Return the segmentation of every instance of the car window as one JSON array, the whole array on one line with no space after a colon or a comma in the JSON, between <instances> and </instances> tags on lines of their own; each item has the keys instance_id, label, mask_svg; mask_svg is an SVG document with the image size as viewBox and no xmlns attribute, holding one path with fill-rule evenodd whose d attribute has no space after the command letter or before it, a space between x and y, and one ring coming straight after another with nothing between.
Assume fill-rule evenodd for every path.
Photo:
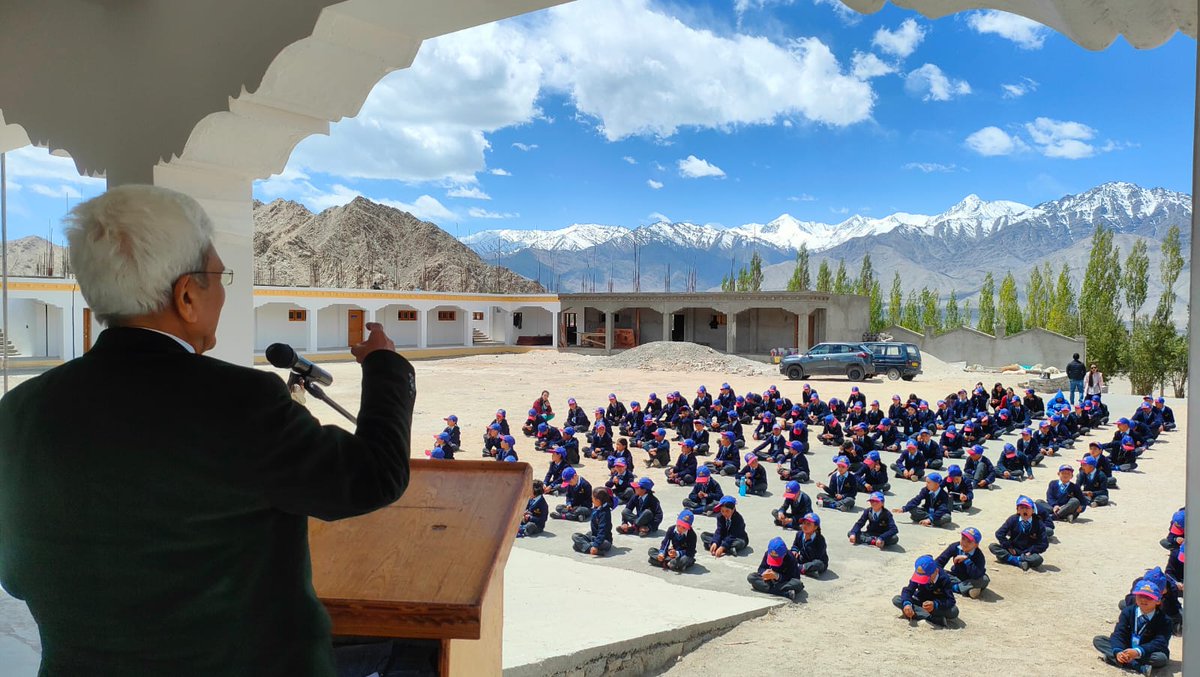
<instances>
[{"instance_id":1,"label":"car window","mask_svg":"<svg viewBox=\"0 0 1200 677\"><path fill-rule=\"evenodd\" d=\"M897 357L902 355L901 348L898 346L887 346L884 353L886 356L890 356Z\"/></svg>"},{"instance_id":2,"label":"car window","mask_svg":"<svg viewBox=\"0 0 1200 677\"><path fill-rule=\"evenodd\" d=\"M854 352L854 350L851 346L842 344L835 346L835 352L842 354L846 354Z\"/></svg>"},{"instance_id":3,"label":"car window","mask_svg":"<svg viewBox=\"0 0 1200 677\"><path fill-rule=\"evenodd\" d=\"M813 347L808 354L815 355L824 355L829 352L830 346L826 344L822 344Z\"/></svg>"}]
</instances>

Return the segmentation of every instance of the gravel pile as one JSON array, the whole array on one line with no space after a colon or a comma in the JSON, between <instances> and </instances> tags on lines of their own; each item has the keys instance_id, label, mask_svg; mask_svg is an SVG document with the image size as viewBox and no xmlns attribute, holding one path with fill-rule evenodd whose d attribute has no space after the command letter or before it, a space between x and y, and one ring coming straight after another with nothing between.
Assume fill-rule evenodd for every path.
<instances>
[{"instance_id":1,"label":"gravel pile","mask_svg":"<svg viewBox=\"0 0 1200 677\"><path fill-rule=\"evenodd\" d=\"M751 376L777 373L778 367L772 365L718 352L708 347L693 343L677 342L651 342L626 351L607 359L606 366L616 368L629 368L652 371L697 372L713 372Z\"/></svg>"}]
</instances>

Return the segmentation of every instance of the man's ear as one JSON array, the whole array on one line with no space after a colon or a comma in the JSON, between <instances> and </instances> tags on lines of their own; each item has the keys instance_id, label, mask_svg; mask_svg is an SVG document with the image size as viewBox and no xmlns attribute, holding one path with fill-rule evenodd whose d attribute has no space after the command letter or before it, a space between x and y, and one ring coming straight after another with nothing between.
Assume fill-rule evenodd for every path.
<instances>
[{"instance_id":1,"label":"man's ear","mask_svg":"<svg viewBox=\"0 0 1200 677\"><path fill-rule=\"evenodd\" d=\"M194 279L189 275L182 275L175 283L172 290L173 302L176 312L185 323L195 323L198 318L194 301L193 292Z\"/></svg>"}]
</instances>

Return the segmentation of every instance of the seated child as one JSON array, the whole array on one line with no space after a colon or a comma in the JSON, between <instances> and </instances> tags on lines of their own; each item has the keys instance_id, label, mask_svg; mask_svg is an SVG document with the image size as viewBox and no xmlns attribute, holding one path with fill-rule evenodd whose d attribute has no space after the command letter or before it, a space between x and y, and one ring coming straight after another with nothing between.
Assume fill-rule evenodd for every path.
<instances>
[{"instance_id":1,"label":"seated child","mask_svg":"<svg viewBox=\"0 0 1200 677\"><path fill-rule=\"evenodd\" d=\"M870 545L882 549L898 542L898 529L892 514L884 508L884 495L880 492L873 492L868 499L869 508L862 513L848 534L850 544L857 544Z\"/></svg>"},{"instance_id":2,"label":"seated child","mask_svg":"<svg viewBox=\"0 0 1200 677\"><path fill-rule=\"evenodd\" d=\"M741 467L740 463L741 453L734 443L734 435L730 432L724 432L718 439L718 447L713 460L707 463L712 472L721 475L732 476L737 475Z\"/></svg>"},{"instance_id":3,"label":"seated child","mask_svg":"<svg viewBox=\"0 0 1200 677\"><path fill-rule=\"evenodd\" d=\"M548 494L557 495L564 493L563 480L562 475L564 470L570 466L565 461L566 453L562 446L558 446L543 452L551 454L551 460L543 480L544 486L544 493Z\"/></svg>"},{"instance_id":4,"label":"seated child","mask_svg":"<svg viewBox=\"0 0 1200 677\"><path fill-rule=\"evenodd\" d=\"M716 480L712 475L712 471L706 466L700 466L697 470L696 481L689 496L682 501L683 506L701 515L710 515L716 511L716 507L724 492Z\"/></svg>"},{"instance_id":5,"label":"seated child","mask_svg":"<svg viewBox=\"0 0 1200 677\"><path fill-rule=\"evenodd\" d=\"M1089 505L1106 506L1109 502L1107 477L1096 468L1097 460L1090 455L1086 455L1080 461L1081 467L1077 480L1079 488L1086 499Z\"/></svg>"},{"instance_id":6,"label":"seated child","mask_svg":"<svg viewBox=\"0 0 1200 677\"><path fill-rule=\"evenodd\" d=\"M792 528L799 529L801 518L812 511L812 503L810 498L802 491L798 482L792 481L785 486L784 495L784 501L780 508L771 510L776 523L784 528Z\"/></svg>"},{"instance_id":7,"label":"seated child","mask_svg":"<svg viewBox=\"0 0 1200 677\"><path fill-rule=\"evenodd\" d=\"M924 555L916 560L913 574L908 585L902 589L901 594L893 598L893 604L902 611L904 617L910 620L925 621L931 624L944 627L949 619L957 618L959 613L948 577L943 576L940 568L934 558L928 555Z\"/></svg>"},{"instance_id":8,"label":"seated child","mask_svg":"<svg viewBox=\"0 0 1200 677\"><path fill-rule=\"evenodd\" d=\"M1048 483L1045 501L1036 501L1038 507L1045 511L1049 511L1053 520L1058 521L1062 520L1073 523L1076 517L1084 511L1088 503L1079 486L1073 480L1074 470L1072 466L1064 464L1059 467L1059 479Z\"/></svg>"},{"instance_id":9,"label":"seated child","mask_svg":"<svg viewBox=\"0 0 1200 677\"><path fill-rule=\"evenodd\" d=\"M584 453L588 458L599 459L604 458L613 452L613 439L605 422L601 421L596 423L590 436L589 445Z\"/></svg>"},{"instance_id":10,"label":"seated child","mask_svg":"<svg viewBox=\"0 0 1200 677\"><path fill-rule=\"evenodd\" d=\"M647 453L646 463L647 467L652 468L657 467L666 468L671 465L670 450L670 444L666 439L667 430L663 428L658 428L653 431L652 438L644 444L644 449Z\"/></svg>"},{"instance_id":11,"label":"seated child","mask_svg":"<svg viewBox=\"0 0 1200 677\"><path fill-rule=\"evenodd\" d=\"M610 457L610 478L605 482L605 486L621 503L628 503L635 495L634 485L635 477L625 458L618 456Z\"/></svg>"},{"instance_id":12,"label":"seated child","mask_svg":"<svg viewBox=\"0 0 1200 677\"><path fill-rule=\"evenodd\" d=\"M579 441L575 436L575 428L568 426L562 430L562 437L559 441L558 446L561 446L566 452L565 459L568 465L576 466L580 464L580 450Z\"/></svg>"},{"instance_id":13,"label":"seated child","mask_svg":"<svg viewBox=\"0 0 1200 677\"><path fill-rule=\"evenodd\" d=\"M996 466L997 478L1023 482L1027 477L1033 479L1032 468L1028 458L1021 454L1013 444L1005 443L999 462Z\"/></svg>"},{"instance_id":14,"label":"seated child","mask_svg":"<svg viewBox=\"0 0 1200 677\"><path fill-rule=\"evenodd\" d=\"M447 424L443 431L448 435L449 458L453 458L452 454L460 449L461 445L461 428L458 427L458 417L453 414L443 419Z\"/></svg>"},{"instance_id":15,"label":"seated child","mask_svg":"<svg viewBox=\"0 0 1200 677\"><path fill-rule=\"evenodd\" d=\"M562 519L585 522L593 516L591 501L593 492L590 483L572 468L568 467L562 471L562 480L561 484L567 503L558 505L550 516L554 519ZM611 521L609 527L611 531Z\"/></svg>"},{"instance_id":16,"label":"seated child","mask_svg":"<svg viewBox=\"0 0 1200 677\"><path fill-rule=\"evenodd\" d=\"M501 427L498 424L494 423L489 425L485 433L484 444L482 451L482 457L489 458L496 456L500 449L503 435Z\"/></svg>"},{"instance_id":17,"label":"seated child","mask_svg":"<svg viewBox=\"0 0 1200 677\"><path fill-rule=\"evenodd\" d=\"M669 527L659 547L648 549L649 565L678 572L682 572L691 567L695 560L697 545L697 538L693 528L694 514L689 510L684 510L678 516L675 524Z\"/></svg>"},{"instance_id":18,"label":"seated child","mask_svg":"<svg viewBox=\"0 0 1200 677\"><path fill-rule=\"evenodd\" d=\"M882 464L880 454L876 451L871 451L865 456L860 470L857 474L858 485L866 492L887 492L890 488L890 478L886 465Z\"/></svg>"},{"instance_id":19,"label":"seated child","mask_svg":"<svg viewBox=\"0 0 1200 677\"><path fill-rule=\"evenodd\" d=\"M549 510L543 494L544 490L543 483L539 480L532 480L532 495L528 502L517 534L518 538L536 535L544 530L548 516Z\"/></svg>"},{"instance_id":20,"label":"seated child","mask_svg":"<svg viewBox=\"0 0 1200 677\"><path fill-rule=\"evenodd\" d=\"M999 562L1019 567L1024 571L1042 566L1044 559L1042 554L1048 547L1048 538L1042 517L1037 514L1034 501L1026 496L1020 496L1016 503L1016 514L1009 517L996 533L997 542L990 545L989 549Z\"/></svg>"},{"instance_id":21,"label":"seated child","mask_svg":"<svg viewBox=\"0 0 1200 677\"><path fill-rule=\"evenodd\" d=\"M776 537L770 541L757 571L750 573L747 578L750 585L755 591L782 596L794 601L799 593L803 591L804 586L800 576L799 568L795 557L787 547L782 538Z\"/></svg>"},{"instance_id":22,"label":"seated child","mask_svg":"<svg viewBox=\"0 0 1200 677\"><path fill-rule=\"evenodd\" d=\"M961 531L959 542L948 546L936 559L937 564L943 569L943 574L955 593L977 599L990 582L990 578L986 572L986 561L983 553L979 546L982 534L972 526Z\"/></svg>"},{"instance_id":23,"label":"seated child","mask_svg":"<svg viewBox=\"0 0 1200 677\"><path fill-rule=\"evenodd\" d=\"M956 463L948 468L946 481L944 486L950 498L952 509L964 512L969 510L973 502L973 485L964 479L962 470Z\"/></svg>"},{"instance_id":24,"label":"seated child","mask_svg":"<svg viewBox=\"0 0 1200 677\"><path fill-rule=\"evenodd\" d=\"M823 507L846 511L852 509L855 504L855 498L858 491L857 477L849 473L849 460L844 456L839 456L835 459L836 471L829 476L829 484L815 483L821 491L816 497Z\"/></svg>"},{"instance_id":25,"label":"seated child","mask_svg":"<svg viewBox=\"0 0 1200 677\"><path fill-rule=\"evenodd\" d=\"M974 483L974 488L991 489L996 480L995 465L984 454L984 447L980 445L974 445L968 449L968 459L963 468L964 478Z\"/></svg>"},{"instance_id":26,"label":"seated child","mask_svg":"<svg viewBox=\"0 0 1200 677\"><path fill-rule=\"evenodd\" d=\"M597 556L608 552L612 546L612 519L611 512L614 506L612 497L606 488L600 487L591 492L590 529L588 533L573 533L573 547L576 552Z\"/></svg>"},{"instance_id":27,"label":"seated child","mask_svg":"<svg viewBox=\"0 0 1200 677\"><path fill-rule=\"evenodd\" d=\"M746 531L744 517L736 510L737 500L733 496L725 495L718 501L717 523L714 532L705 532L701 533L701 540L712 556L720 558L726 555L736 556L739 550L745 548L748 543L748 536Z\"/></svg>"},{"instance_id":28,"label":"seated child","mask_svg":"<svg viewBox=\"0 0 1200 677\"><path fill-rule=\"evenodd\" d=\"M660 501L653 492L653 481L649 478L643 477L637 479L633 485L635 495L627 502L622 514L622 524L616 528L621 534L630 534L635 532L640 536L646 536L658 530L664 516Z\"/></svg>"},{"instance_id":29,"label":"seated child","mask_svg":"<svg viewBox=\"0 0 1200 677\"><path fill-rule=\"evenodd\" d=\"M949 496L942 486L942 479L939 473L929 473L925 480L925 486L907 503L901 508L892 509L896 514L908 513L912 522L925 526L943 526L951 522L951 505Z\"/></svg>"},{"instance_id":30,"label":"seated child","mask_svg":"<svg viewBox=\"0 0 1200 677\"><path fill-rule=\"evenodd\" d=\"M1160 545L1165 549L1174 550L1184 543L1185 533L1186 509L1182 507L1172 515L1168 536L1160 541Z\"/></svg>"},{"instance_id":31,"label":"seated child","mask_svg":"<svg viewBox=\"0 0 1200 677\"><path fill-rule=\"evenodd\" d=\"M672 467L666 469L665 473L668 483L684 486L689 486L694 483L697 470L697 462L694 452L696 444L692 438L686 438L680 444L680 453Z\"/></svg>"},{"instance_id":32,"label":"seated child","mask_svg":"<svg viewBox=\"0 0 1200 677\"><path fill-rule=\"evenodd\" d=\"M1144 581L1133 592L1135 603L1122 610L1111 635L1094 637L1093 644L1109 664L1137 671L1148 676L1153 669L1166 666L1169 661L1169 643L1172 627L1165 614L1160 611L1160 594L1153 583Z\"/></svg>"},{"instance_id":33,"label":"seated child","mask_svg":"<svg viewBox=\"0 0 1200 677\"><path fill-rule=\"evenodd\" d=\"M797 440L788 443L784 460L780 462L777 472L781 480L788 481L794 481L802 483L809 481L809 475L810 471L803 443Z\"/></svg>"},{"instance_id":34,"label":"seated child","mask_svg":"<svg viewBox=\"0 0 1200 677\"><path fill-rule=\"evenodd\" d=\"M767 490L767 479L765 468L759 463L758 458L753 452L747 452L744 457L747 465L739 472L739 484L745 486L745 490L747 494L752 494L761 496L765 494Z\"/></svg>"},{"instance_id":35,"label":"seated child","mask_svg":"<svg viewBox=\"0 0 1200 677\"><path fill-rule=\"evenodd\" d=\"M802 575L813 577L818 577L828 568L828 555L826 543L820 528L820 517L814 513L809 512L800 519L800 532L796 535L791 548L791 552L796 558Z\"/></svg>"},{"instance_id":36,"label":"seated child","mask_svg":"<svg viewBox=\"0 0 1200 677\"><path fill-rule=\"evenodd\" d=\"M896 474L897 479L907 479L915 482L921 480L925 474L925 456L919 452L915 440L908 440L905 444L905 450L891 468Z\"/></svg>"}]
</instances>

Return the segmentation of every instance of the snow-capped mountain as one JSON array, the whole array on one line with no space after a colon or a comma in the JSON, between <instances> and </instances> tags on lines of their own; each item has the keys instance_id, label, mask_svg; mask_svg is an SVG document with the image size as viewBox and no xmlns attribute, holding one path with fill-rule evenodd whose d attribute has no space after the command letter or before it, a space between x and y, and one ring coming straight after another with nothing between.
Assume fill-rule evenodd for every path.
<instances>
[{"instance_id":1,"label":"snow-capped mountain","mask_svg":"<svg viewBox=\"0 0 1200 677\"><path fill-rule=\"evenodd\" d=\"M870 254L877 271L889 277L895 269L908 276L920 270L937 271L930 284L946 290L958 284L960 292L979 288L975 279L990 270L1002 275L1005 269L1021 270L1030 262L1065 257L1101 223L1123 235L1161 239L1170 225L1179 224L1188 240L1192 198L1188 195L1159 188L1148 189L1126 182L1114 182L1032 207L1012 201L988 201L972 194L943 212L932 216L899 212L879 219L856 214L836 224L800 220L786 213L765 224L753 223L727 228L687 223L656 223L632 229L615 226L577 225L554 231L487 231L464 240L475 251L497 253L485 244L506 238L501 264L564 290L594 287L606 289L611 277L614 289L630 289L636 276L642 289L664 289L669 276L673 290L679 290L693 269L700 289L717 287L724 275L746 264L755 251L769 267L765 288L782 288L790 275L797 249L804 244L812 254L812 275L820 260L844 261L854 272L864 254ZM640 251L641 266L634 266L634 248Z\"/></svg>"}]
</instances>

